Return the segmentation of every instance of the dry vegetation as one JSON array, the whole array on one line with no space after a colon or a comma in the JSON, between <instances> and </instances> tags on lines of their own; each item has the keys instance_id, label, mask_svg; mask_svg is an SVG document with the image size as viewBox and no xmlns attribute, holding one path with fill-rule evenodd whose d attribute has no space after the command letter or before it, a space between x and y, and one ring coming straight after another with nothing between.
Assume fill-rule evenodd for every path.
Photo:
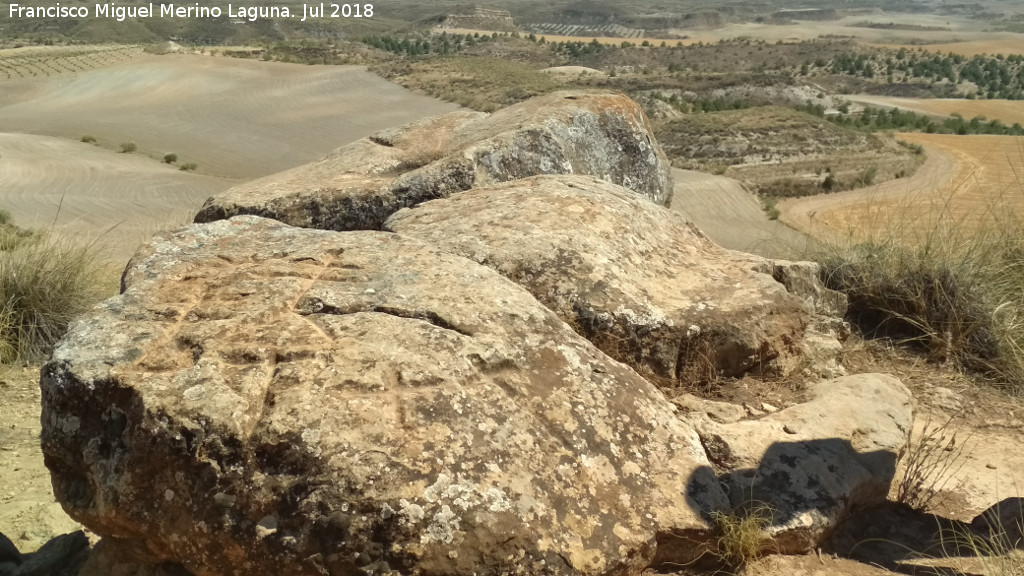
<instances>
[{"instance_id":1,"label":"dry vegetation","mask_svg":"<svg viewBox=\"0 0 1024 576\"><path fill-rule=\"evenodd\" d=\"M989 217L1020 215L1024 209L1024 174L1021 167L1024 156L1024 140L1016 137L979 135L898 134L897 138L923 146L929 155L942 160L904 181L897 181L840 194L781 203L783 221L817 236L871 239L887 234L902 243L914 243L931 236L939 220L976 231L992 224ZM1016 227L1011 221L1007 226Z\"/></svg>"},{"instance_id":2,"label":"dry vegetation","mask_svg":"<svg viewBox=\"0 0 1024 576\"><path fill-rule=\"evenodd\" d=\"M928 359L982 375L994 385L1018 394L1024 390L1024 238L1019 223L1024 200L1024 180L1013 177L1024 157L1016 141L1007 137L908 135L928 148L942 143L961 160L952 178L941 178L909 194L894 190L876 191L866 190L783 203L784 214L816 207L810 218L792 220L823 240L824 251L811 256L825 264L825 282L851 296L851 318L865 334L890 338L920 347ZM991 151L993 145L1014 146L1001 154Z\"/></svg>"},{"instance_id":3,"label":"dry vegetation","mask_svg":"<svg viewBox=\"0 0 1024 576\"><path fill-rule=\"evenodd\" d=\"M912 151L897 145L891 138L836 125L811 114L775 106L763 106L748 109L688 115L661 124L657 130L659 138L675 165L684 168L723 173L744 183L751 189L765 196L776 197L799 196L854 187L870 176L870 180L881 182L913 173L921 159Z\"/></svg>"},{"instance_id":4,"label":"dry vegetation","mask_svg":"<svg viewBox=\"0 0 1024 576\"><path fill-rule=\"evenodd\" d=\"M556 89L561 85L556 80L534 67L516 61L472 56L461 56L435 59L385 63L377 66L376 71L414 91L422 93L472 109L489 112Z\"/></svg>"}]
</instances>

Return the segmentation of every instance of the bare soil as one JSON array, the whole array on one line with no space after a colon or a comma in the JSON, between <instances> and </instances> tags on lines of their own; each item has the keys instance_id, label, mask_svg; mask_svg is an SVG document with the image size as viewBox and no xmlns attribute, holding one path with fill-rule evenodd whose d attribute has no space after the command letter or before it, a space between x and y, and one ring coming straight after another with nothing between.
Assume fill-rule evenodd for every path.
<instances>
[{"instance_id":1,"label":"bare soil","mask_svg":"<svg viewBox=\"0 0 1024 576\"><path fill-rule=\"evenodd\" d=\"M200 173L234 179L251 179L315 160L335 148L384 128L454 110L456 105L417 95L355 66L311 66L185 54L144 55L125 63L88 71L45 78L0 82L3 91L18 91L20 99L0 107L0 130L79 139L84 135L96 136L102 146L116 150L121 142L135 141L139 154L161 159L165 153L176 153L181 162L196 161Z\"/></svg>"},{"instance_id":2,"label":"bare soil","mask_svg":"<svg viewBox=\"0 0 1024 576\"><path fill-rule=\"evenodd\" d=\"M689 170L673 169L672 173L675 181L674 193L671 208L683 214L692 221L715 242L726 248L773 257L785 257L800 254L807 241L807 237L780 222L769 219L758 198L739 182L727 177Z\"/></svg>"},{"instance_id":3,"label":"bare soil","mask_svg":"<svg viewBox=\"0 0 1024 576\"><path fill-rule=\"evenodd\" d=\"M132 58L105 65L100 54L81 73L58 67L71 57L55 51L42 51L33 58L33 66L55 69L54 74L0 81L0 207L11 212L20 226L49 229L58 234L102 245L114 262L125 262L140 243L159 229L188 222L208 197L240 182L315 160L332 150L375 131L455 109L456 105L417 95L355 66L309 66L183 54L159 56L135 53ZM116 152L122 142L134 142L139 150L130 154ZM199 165L196 172L179 171L178 166L191 161ZM161 163L167 152L178 155L177 165ZM79 142L85 134L97 138L96 145Z\"/></svg>"}]
</instances>

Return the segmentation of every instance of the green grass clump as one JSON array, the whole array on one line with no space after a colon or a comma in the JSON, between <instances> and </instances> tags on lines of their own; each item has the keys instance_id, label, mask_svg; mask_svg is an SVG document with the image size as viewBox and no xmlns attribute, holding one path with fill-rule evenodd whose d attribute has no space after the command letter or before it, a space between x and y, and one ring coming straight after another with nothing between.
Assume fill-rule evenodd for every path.
<instances>
[{"instance_id":1,"label":"green grass clump","mask_svg":"<svg viewBox=\"0 0 1024 576\"><path fill-rule=\"evenodd\" d=\"M95 143L98 141L97 140L94 136L90 135L85 135L81 137L80 141L84 143Z\"/></svg>"},{"instance_id":2,"label":"green grass clump","mask_svg":"<svg viewBox=\"0 0 1024 576\"><path fill-rule=\"evenodd\" d=\"M179 170L184 171L195 171L198 167L195 162L187 162L183 163L179 166Z\"/></svg>"},{"instance_id":3,"label":"green grass clump","mask_svg":"<svg viewBox=\"0 0 1024 576\"><path fill-rule=\"evenodd\" d=\"M0 253L0 361L37 360L44 358L66 331L71 320L98 302L104 294L101 275L103 268L96 252L90 247L78 246L66 241L44 238L37 235L33 241L24 242L13 249Z\"/></svg>"},{"instance_id":4,"label":"green grass clump","mask_svg":"<svg viewBox=\"0 0 1024 576\"><path fill-rule=\"evenodd\" d=\"M163 156L163 162L167 164L171 164L175 163L178 159L177 154L173 153L168 153Z\"/></svg>"},{"instance_id":5,"label":"green grass clump","mask_svg":"<svg viewBox=\"0 0 1024 576\"><path fill-rule=\"evenodd\" d=\"M120 151L123 153L131 153L137 151L137 145L133 142L122 142L120 145Z\"/></svg>"}]
</instances>

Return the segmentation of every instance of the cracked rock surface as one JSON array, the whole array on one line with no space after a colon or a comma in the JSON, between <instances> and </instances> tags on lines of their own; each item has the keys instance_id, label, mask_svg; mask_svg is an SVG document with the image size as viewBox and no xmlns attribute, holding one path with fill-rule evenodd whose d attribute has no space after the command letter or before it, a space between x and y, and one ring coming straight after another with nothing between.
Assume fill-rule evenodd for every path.
<instances>
[{"instance_id":1,"label":"cracked rock surface","mask_svg":"<svg viewBox=\"0 0 1024 576\"><path fill-rule=\"evenodd\" d=\"M240 185L208 200L194 221L207 222L243 214L266 216L295 226L334 230L376 230L396 210L480 186L543 174L586 174L616 183L658 204L668 206L673 192L670 165L639 105L624 95L606 91L578 92L561 91L532 99L489 114L462 110L375 134L334 151L319 161Z\"/></svg>"},{"instance_id":2,"label":"cracked rock surface","mask_svg":"<svg viewBox=\"0 0 1024 576\"><path fill-rule=\"evenodd\" d=\"M700 549L678 543L707 533L701 513L728 505L695 430L675 416L672 406L654 386L583 339L524 290L488 268L407 237L379 232L338 233L294 228L269 220L247 216L160 234L137 254L124 274L123 291L74 324L43 370L43 448L57 497L73 517L107 539L134 541L135 557L159 566L180 566L198 576L278 573L282 565L296 576L390 569L423 574L637 574L655 558L686 562Z\"/></svg>"},{"instance_id":3,"label":"cracked rock surface","mask_svg":"<svg viewBox=\"0 0 1024 576\"><path fill-rule=\"evenodd\" d=\"M784 375L800 368L835 376L841 347L837 337L845 308L845 297L820 285L815 264L778 262L719 248L680 214L647 201L619 186L588 176L541 176L480 188L397 212L384 227L489 266L523 287L608 354L671 386L695 384L710 375Z\"/></svg>"}]
</instances>

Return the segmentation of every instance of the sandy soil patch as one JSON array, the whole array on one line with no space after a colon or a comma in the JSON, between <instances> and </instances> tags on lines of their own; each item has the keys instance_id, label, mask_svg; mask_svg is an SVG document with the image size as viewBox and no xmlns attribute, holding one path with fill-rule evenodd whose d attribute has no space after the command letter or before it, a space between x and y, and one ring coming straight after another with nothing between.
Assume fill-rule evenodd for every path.
<instances>
[{"instance_id":1,"label":"sandy soil patch","mask_svg":"<svg viewBox=\"0 0 1024 576\"><path fill-rule=\"evenodd\" d=\"M727 177L689 170L673 169L675 184L671 208L685 215L715 242L726 248L773 257L790 256L800 252L808 240L805 236L780 222L770 220L761 206L760 201L737 181Z\"/></svg>"},{"instance_id":2,"label":"sandy soil patch","mask_svg":"<svg viewBox=\"0 0 1024 576\"><path fill-rule=\"evenodd\" d=\"M0 366L0 394L4 398L0 405L0 532L9 537L22 552L33 551L54 536L80 529L79 525L67 516L53 496L49 473L44 464L40 446L40 408L39 367Z\"/></svg>"},{"instance_id":3,"label":"sandy soil patch","mask_svg":"<svg viewBox=\"0 0 1024 576\"><path fill-rule=\"evenodd\" d=\"M330 150L381 129L454 110L456 105L417 95L355 66L310 66L197 55L173 54L164 56L144 55L126 63L76 74L44 78L12 86L20 95L18 101L0 101L0 131L80 138L87 134L97 137L101 145L114 149L122 142L135 141L140 153L159 158L172 151L183 161L197 162L201 173L229 178L254 178L315 160Z\"/></svg>"},{"instance_id":4,"label":"sandy soil patch","mask_svg":"<svg viewBox=\"0 0 1024 576\"><path fill-rule=\"evenodd\" d=\"M541 70L541 72L547 73L556 76L578 76L582 75L589 76L601 77L605 76L605 73L599 70L582 66L560 66L556 67L552 67Z\"/></svg>"},{"instance_id":5,"label":"sandy soil patch","mask_svg":"<svg viewBox=\"0 0 1024 576\"><path fill-rule=\"evenodd\" d=\"M1016 123L1024 124L1024 101L1002 100L929 99L892 97L868 95L856 95L847 97L852 101L873 106L892 107L924 114L947 116L957 113L969 120L977 116L983 116L990 120L999 120L1008 125Z\"/></svg>"},{"instance_id":6,"label":"sandy soil patch","mask_svg":"<svg viewBox=\"0 0 1024 576\"><path fill-rule=\"evenodd\" d=\"M1004 216L1012 210L1024 211L1024 140L1018 137L977 135L967 136L928 134L898 134L898 138L924 146L928 155L926 162L909 178L893 180L875 186L838 193L790 199L780 202L781 220L790 226L819 237L868 238L878 232L900 236L911 241L920 239L920 234L932 231L939 216L963 222L967 227L988 224L992 215Z\"/></svg>"}]
</instances>

